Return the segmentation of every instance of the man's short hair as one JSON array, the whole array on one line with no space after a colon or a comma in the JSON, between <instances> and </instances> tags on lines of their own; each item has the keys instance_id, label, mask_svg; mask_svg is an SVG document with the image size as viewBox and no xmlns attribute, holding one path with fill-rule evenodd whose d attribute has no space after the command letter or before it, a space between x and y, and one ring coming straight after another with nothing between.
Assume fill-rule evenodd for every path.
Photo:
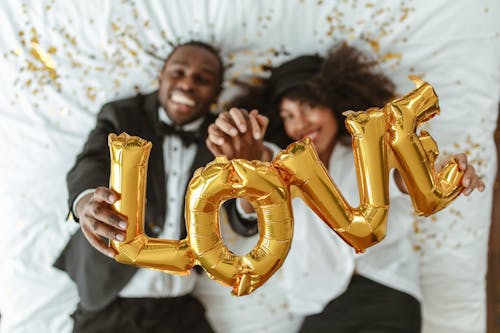
<instances>
[{"instance_id":1,"label":"man's short hair","mask_svg":"<svg viewBox=\"0 0 500 333\"><path fill-rule=\"evenodd\" d=\"M220 67L220 71L219 73L221 81L221 85L224 80L224 65L221 54L220 55L220 50L215 47L212 45L202 41L194 40L192 40L175 46L167 57L164 62L163 69L170 58L174 51L181 47L188 46L194 46L202 48L208 51L214 55L217 59L219 63Z\"/></svg>"}]
</instances>

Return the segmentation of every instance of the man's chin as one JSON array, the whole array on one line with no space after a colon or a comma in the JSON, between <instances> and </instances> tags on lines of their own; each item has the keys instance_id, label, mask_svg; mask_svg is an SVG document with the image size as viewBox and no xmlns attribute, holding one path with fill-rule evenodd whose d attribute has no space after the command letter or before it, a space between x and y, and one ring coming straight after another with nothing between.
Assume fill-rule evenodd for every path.
<instances>
[{"instance_id":1,"label":"man's chin","mask_svg":"<svg viewBox=\"0 0 500 333\"><path fill-rule=\"evenodd\" d=\"M192 114L196 113L196 109L195 106L190 106L183 104L171 102L168 105L169 110L173 111L172 112L172 113L181 114Z\"/></svg>"},{"instance_id":2,"label":"man's chin","mask_svg":"<svg viewBox=\"0 0 500 333\"><path fill-rule=\"evenodd\" d=\"M172 121L177 124L182 124L190 122L202 116L204 114L197 109L198 108L190 107L172 107L168 109L167 114Z\"/></svg>"}]
</instances>

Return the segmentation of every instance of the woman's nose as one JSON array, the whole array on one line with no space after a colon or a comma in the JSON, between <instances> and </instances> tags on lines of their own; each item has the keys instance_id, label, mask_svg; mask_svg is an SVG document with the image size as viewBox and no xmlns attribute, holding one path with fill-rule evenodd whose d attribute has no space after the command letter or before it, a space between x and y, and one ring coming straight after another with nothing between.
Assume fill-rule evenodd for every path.
<instances>
[{"instance_id":1,"label":"woman's nose","mask_svg":"<svg viewBox=\"0 0 500 333\"><path fill-rule=\"evenodd\" d=\"M307 117L306 117L302 114L301 114L296 118L297 120L296 125L297 129L302 130L308 126L308 122Z\"/></svg>"}]
</instances>

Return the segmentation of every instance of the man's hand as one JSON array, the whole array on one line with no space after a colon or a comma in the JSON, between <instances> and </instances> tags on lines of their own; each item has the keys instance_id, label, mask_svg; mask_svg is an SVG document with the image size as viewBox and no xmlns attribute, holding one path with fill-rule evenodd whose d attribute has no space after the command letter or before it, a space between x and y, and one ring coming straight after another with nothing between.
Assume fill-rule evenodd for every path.
<instances>
[{"instance_id":1,"label":"man's hand","mask_svg":"<svg viewBox=\"0 0 500 333\"><path fill-rule=\"evenodd\" d=\"M258 110L253 110L249 113L242 109L232 108L229 112L225 111L219 115L214 124L210 125L208 131L209 134L205 144L214 155L224 155L229 159L238 158L250 160L272 161L272 151L263 145L263 138L269 122L268 118L258 113Z\"/></svg>"},{"instance_id":2,"label":"man's hand","mask_svg":"<svg viewBox=\"0 0 500 333\"><path fill-rule=\"evenodd\" d=\"M92 246L102 253L112 258L117 254L115 250L107 245L103 237L109 239L120 241L124 240L126 235L124 231L127 227L128 222L127 218L115 212L111 205L119 199L119 195L111 189L104 187L98 187L93 193L89 193L81 198L76 205L75 212L80 220L80 225L83 233Z\"/></svg>"}]
</instances>

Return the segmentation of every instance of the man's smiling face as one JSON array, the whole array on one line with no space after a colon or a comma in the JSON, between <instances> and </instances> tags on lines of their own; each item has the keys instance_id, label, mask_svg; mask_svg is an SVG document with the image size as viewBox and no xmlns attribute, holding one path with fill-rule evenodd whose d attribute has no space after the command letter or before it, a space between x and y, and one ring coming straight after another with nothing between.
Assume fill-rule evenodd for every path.
<instances>
[{"instance_id":1,"label":"man's smiling face","mask_svg":"<svg viewBox=\"0 0 500 333\"><path fill-rule=\"evenodd\" d=\"M159 100L171 120L176 124L180 125L194 120L202 116L210 110L210 105L215 102L219 93L221 88L222 72L222 65L218 57L212 52L205 48L195 45L184 45L175 49L166 62L164 67L159 77Z\"/></svg>"}]
</instances>

